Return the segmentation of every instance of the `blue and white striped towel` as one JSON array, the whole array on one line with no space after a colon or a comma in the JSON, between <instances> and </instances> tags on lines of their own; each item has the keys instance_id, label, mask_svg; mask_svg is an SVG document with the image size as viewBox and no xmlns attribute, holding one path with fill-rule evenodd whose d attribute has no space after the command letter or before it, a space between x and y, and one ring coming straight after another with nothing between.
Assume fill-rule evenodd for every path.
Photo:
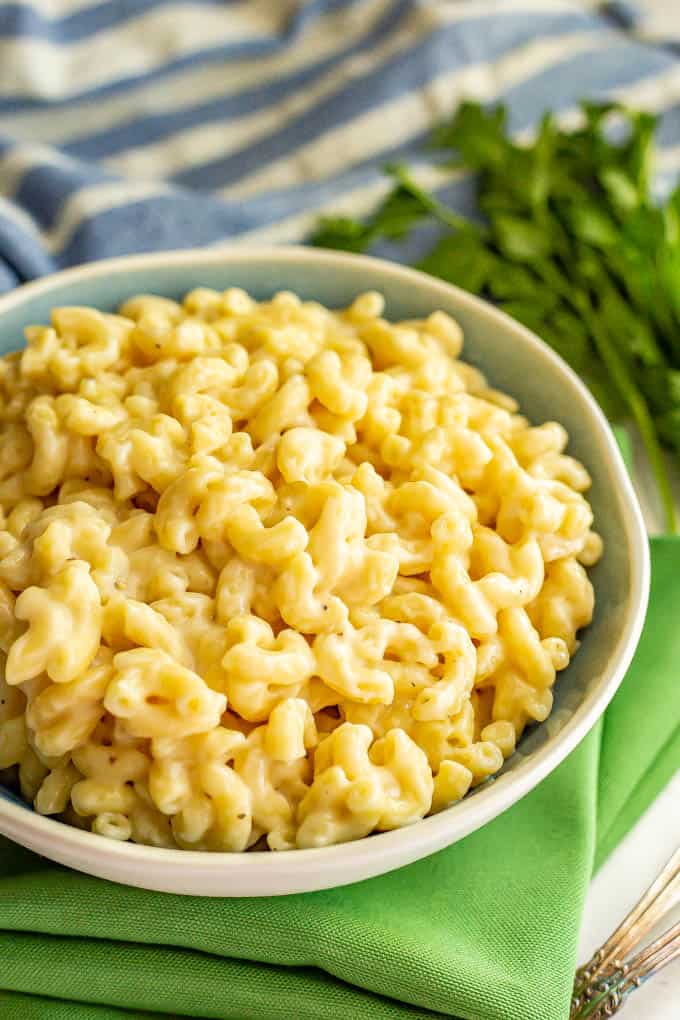
<instances>
[{"instance_id":1,"label":"blue and white striped towel","mask_svg":"<svg viewBox=\"0 0 680 1020\"><path fill-rule=\"evenodd\" d=\"M671 181L680 165L680 2L673 0L597 3L590 0L121 0L12 0L0 3L0 291L56 268L121 253L219 244L236 240L279 242L303 239L321 209L360 213L372 206L385 187L379 166L395 154L414 162L418 179L430 186L441 186L441 175L420 148L429 126L465 96L509 102L514 130L528 129L547 106L568 115L580 97L616 93L632 104L662 112L660 182ZM461 178L443 188L442 195L460 208L470 201L469 182Z\"/></svg>"}]
</instances>

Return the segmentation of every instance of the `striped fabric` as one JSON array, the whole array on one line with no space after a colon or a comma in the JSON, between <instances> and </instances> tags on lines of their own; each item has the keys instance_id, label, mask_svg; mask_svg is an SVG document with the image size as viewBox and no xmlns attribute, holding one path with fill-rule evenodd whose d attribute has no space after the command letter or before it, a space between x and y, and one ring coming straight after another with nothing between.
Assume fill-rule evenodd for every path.
<instances>
[{"instance_id":1,"label":"striped fabric","mask_svg":"<svg viewBox=\"0 0 680 1020\"><path fill-rule=\"evenodd\" d=\"M242 241L279 242L303 239L321 210L361 213L372 206L386 188L379 169L386 159L401 156L414 164L417 178L463 211L470 202L470 181L443 175L421 147L429 126L465 96L509 102L514 130L527 132L547 106L569 118L579 98L615 94L635 105L662 112L659 187L669 185L680 168L680 2L673 0L597 3L589 0L205 0L0 0L0 291L57 268L115 254Z\"/></svg>"}]
</instances>

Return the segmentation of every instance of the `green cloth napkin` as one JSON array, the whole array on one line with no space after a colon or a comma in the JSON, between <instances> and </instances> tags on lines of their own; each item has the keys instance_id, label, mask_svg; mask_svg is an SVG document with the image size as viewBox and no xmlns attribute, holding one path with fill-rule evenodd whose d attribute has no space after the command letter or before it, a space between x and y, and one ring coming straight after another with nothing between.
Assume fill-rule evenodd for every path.
<instances>
[{"instance_id":1,"label":"green cloth napkin","mask_svg":"<svg viewBox=\"0 0 680 1020\"><path fill-rule=\"evenodd\" d=\"M604 719L556 771L512 809L455 846L391 874L352 886L313 894L267 899L207 900L156 894L104 882L55 866L6 841L0 841L0 1014L3 1020L120 1020L164 1015L252 1020L399 1020L440 1016L495 1020L563 1020L567 1017L582 907L591 875L680 765L680 693L676 664L680 662L680 634L676 608L680 602L680 541L666 538L652 540L653 580L649 615L636 659Z\"/></svg>"}]
</instances>

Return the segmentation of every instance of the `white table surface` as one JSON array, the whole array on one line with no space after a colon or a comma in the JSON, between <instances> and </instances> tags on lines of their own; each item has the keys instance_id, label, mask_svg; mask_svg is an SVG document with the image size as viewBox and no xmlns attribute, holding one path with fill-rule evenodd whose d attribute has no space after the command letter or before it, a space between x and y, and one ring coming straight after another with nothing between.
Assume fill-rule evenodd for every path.
<instances>
[{"instance_id":1,"label":"white table surface","mask_svg":"<svg viewBox=\"0 0 680 1020\"><path fill-rule=\"evenodd\" d=\"M584 963L615 929L680 843L680 773L678 773L611 856L593 880L586 903L580 938L579 963ZM631 995L617 1016L625 1020L680 1020L680 959ZM635 464L634 479L648 530L652 534L660 532L663 526L659 509L650 498L654 485L639 444L634 440ZM680 514L680 476L673 471L676 503ZM679 909L663 921L659 932L680 919ZM673 0L678 6L680 11L680 0Z\"/></svg>"},{"instance_id":2,"label":"white table surface","mask_svg":"<svg viewBox=\"0 0 680 1020\"><path fill-rule=\"evenodd\" d=\"M586 961L614 930L680 843L680 774L677 774L607 861L593 881L587 898L580 939L579 963ZM633 994L617 1015L624 1020L680 1020L680 959L676 961ZM661 931L680 919L680 907L662 922Z\"/></svg>"}]
</instances>

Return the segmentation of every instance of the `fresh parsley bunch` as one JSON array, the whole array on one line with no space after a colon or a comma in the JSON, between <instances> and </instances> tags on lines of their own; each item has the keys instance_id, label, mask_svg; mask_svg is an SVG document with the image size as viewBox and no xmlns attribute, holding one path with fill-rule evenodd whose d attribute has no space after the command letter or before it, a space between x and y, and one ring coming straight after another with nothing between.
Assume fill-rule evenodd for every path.
<instances>
[{"instance_id":1,"label":"fresh parsley bunch","mask_svg":"<svg viewBox=\"0 0 680 1020\"><path fill-rule=\"evenodd\" d=\"M364 221L341 217L324 217L311 241L316 245L362 252L380 238L399 240L428 219L443 227L438 240L418 267L491 300L544 338L586 381L612 421L635 420L653 469L670 531L675 531L675 512L661 444L680 454L680 187L660 206L653 201L649 185L656 117L614 104L582 103L583 125L575 131L562 130L548 113L531 144L518 144L509 137L504 107L486 110L474 102L461 105L451 120L435 129L432 146L452 152L451 166L477 172L477 201L484 222L467 221L420 188L403 165L386 167L396 185L376 211Z\"/></svg>"}]
</instances>

